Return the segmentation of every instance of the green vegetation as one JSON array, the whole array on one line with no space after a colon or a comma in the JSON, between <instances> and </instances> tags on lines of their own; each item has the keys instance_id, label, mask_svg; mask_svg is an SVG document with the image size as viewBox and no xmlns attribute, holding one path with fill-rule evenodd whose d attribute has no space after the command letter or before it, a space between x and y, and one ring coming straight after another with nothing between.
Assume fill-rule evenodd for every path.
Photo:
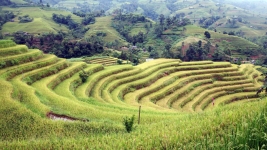
<instances>
[{"instance_id":1,"label":"green vegetation","mask_svg":"<svg viewBox=\"0 0 267 150\"><path fill-rule=\"evenodd\" d=\"M18 17L19 23L23 23L32 22L33 20L33 18L30 18L29 15L27 15L23 16L22 17L20 16Z\"/></svg>"},{"instance_id":2,"label":"green vegetation","mask_svg":"<svg viewBox=\"0 0 267 150\"><path fill-rule=\"evenodd\" d=\"M85 36L88 37L95 35L100 32L102 32L106 34L103 38L107 44L108 45L113 45L117 47L128 44L115 29L111 27L111 22L112 18L111 16L107 16L105 17L97 17L96 20L95 24L93 24L89 25L90 30L85 33Z\"/></svg>"},{"instance_id":3,"label":"green vegetation","mask_svg":"<svg viewBox=\"0 0 267 150\"><path fill-rule=\"evenodd\" d=\"M64 26L62 26L56 23L52 20L52 15L53 13L57 14L61 14L67 16L67 15L71 15L72 19L76 22L81 22L82 18L79 17L74 15L69 12L51 9L51 10L42 9L38 7L27 7L11 8L5 7L1 9L4 11L14 12L12 13L17 16L14 18L14 22L8 22L3 25L2 29L2 33L11 33L19 31L23 31L29 33L35 34L47 33L51 32L56 33L61 30L65 32L69 30ZM30 15L30 17L35 19L31 22L23 24L19 23L19 16L24 16L26 15Z\"/></svg>"},{"instance_id":4,"label":"green vegetation","mask_svg":"<svg viewBox=\"0 0 267 150\"><path fill-rule=\"evenodd\" d=\"M0 2L1 6L8 5L13 7L0 7L0 38L11 39L15 41L7 40L0 40L0 131L0 149L40 149L44 147L48 149L261 149L265 148L266 138L266 94L262 93L257 97L256 92L262 84L263 78L260 74L267 71L262 67L249 64L243 64L242 60L249 60L266 54L266 37L254 38L265 33L265 15L256 15L232 5L223 5L211 0L170 0L166 1L150 0L127 1L122 0L114 1L105 0L93 1L75 1L71 0L57 1L48 0L48 4L31 4L27 1L15 0L5 0ZM255 64L267 64L267 58L258 59ZM140 122L135 119L139 112L137 108L142 108ZM259 22L255 24L255 18L261 18ZM145 58L155 58L147 62ZM257 44L247 41L248 38ZM57 6L60 10L49 6ZM62 10L62 9L70 10L74 13ZM230 62L221 62L226 60Z\"/></svg>"},{"instance_id":5,"label":"green vegetation","mask_svg":"<svg viewBox=\"0 0 267 150\"><path fill-rule=\"evenodd\" d=\"M15 16L13 12L7 11L6 11L1 12L0 10L0 21L1 19L0 24L0 30L2 30L2 27L6 22L13 21L12 18L13 20Z\"/></svg>"},{"instance_id":6,"label":"green vegetation","mask_svg":"<svg viewBox=\"0 0 267 150\"><path fill-rule=\"evenodd\" d=\"M11 41L1 41L0 55L1 61L6 63L0 70L0 87L1 91L0 124L1 134L0 149L14 149L18 148L29 149L39 149L43 147L54 149L66 148L83 149L122 149L129 147L136 149L177 149L181 148L188 149L228 149L245 148L249 149L263 147L266 142L264 135L266 134L265 119L267 105L265 95L255 96L257 90L262 84L261 72L257 71L257 67L251 64L243 64L239 66L226 62L201 61L191 62L183 62L177 59L158 59L135 66L127 65L104 66L95 64L87 64L83 62L72 62L57 58L53 55L44 54L38 50L32 50L22 45L16 45ZM135 120L140 106L142 106L140 124ZM81 74L86 74L85 80L81 79ZM13 64L8 61L17 60Z\"/></svg>"},{"instance_id":7,"label":"green vegetation","mask_svg":"<svg viewBox=\"0 0 267 150\"><path fill-rule=\"evenodd\" d=\"M129 118L127 117L123 118L123 123L127 132L129 133L133 130L134 118L134 114L133 116Z\"/></svg>"},{"instance_id":8,"label":"green vegetation","mask_svg":"<svg viewBox=\"0 0 267 150\"><path fill-rule=\"evenodd\" d=\"M74 29L78 27L78 23L74 22L71 18L71 15L66 16L59 14L61 15L53 14L52 17L53 20L58 23L61 24L67 25L69 29Z\"/></svg>"},{"instance_id":9,"label":"green vegetation","mask_svg":"<svg viewBox=\"0 0 267 150\"><path fill-rule=\"evenodd\" d=\"M198 24L208 29L202 28L191 24L195 22L192 18L185 16L190 16L194 9L204 9L201 11L207 11L208 4L214 9L218 7L214 2L208 1L207 6L203 6L200 0L197 8L191 9L192 1L184 2L179 1L172 6L168 0L168 5L161 8L166 7L177 14L171 17L166 14L157 14L155 18L156 22L150 19L145 16L132 13L127 14L120 9L113 10L111 15L104 16L106 10L99 11L95 11L96 8L85 10L75 10L72 14L66 11L60 11L52 8L36 6L30 7L20 7L16 9L5 7L1 10L13 13L13 18L3 25L0 38L9 38L13 37L15 42L19 44L25 44L31 48L37 48L42 50L46 53L53 53L59 57L68 58L87 56L92 56L96 54L104 52L103 47L123 51L113 55L108 55L121 59L130 61L135 65L146 60L144 58L158 58L162 57L167 58L176 58L184 60L200 60L205 59L217 61L225 60L230 61L236 59L245 60L251 56L260 56L265 50L260 49L258 45L241 38L244 31L224 31L225 35L213 26L223 19L230 24L241 18L236 19L222 17L220 12L217 16L210 12L212 16L201 17ZM193 41L197 42L202 41L205 55L202 59L196 58L188 58L188 54L193 54L192 51L196 51L201 49L192 48ZM177 12L178 4L182 6L181 10L188 9L188 14L179 10ZM135 5L129 5L125 4L123 7L130 9L135 8ZM143 4L140 8L152 13ZM83 7L80 3L81 2L71 2ZM27 22L20 25L18 23L22 20ZM89 2L89 8L96 3ZM100 1L99 6L108 2ZM90 51L84 49L84 43ZM29 13L31 12L41 12L39 13ZM96 51L92 51L93 47ZM146 57L142 57L145 53ZM205 35L204 33L210 33Z\"/></svg>"},{"instance_id":10,"label":"green vegetation","mask_svg":"<svg viewBox=\"0 0 267 150\"><path fill-rule=\"evenodd\" d=\"M79 75L83 83L86 82L86 81L89 76L83 69L82 71Z\"/></svg>"}]
</instances>

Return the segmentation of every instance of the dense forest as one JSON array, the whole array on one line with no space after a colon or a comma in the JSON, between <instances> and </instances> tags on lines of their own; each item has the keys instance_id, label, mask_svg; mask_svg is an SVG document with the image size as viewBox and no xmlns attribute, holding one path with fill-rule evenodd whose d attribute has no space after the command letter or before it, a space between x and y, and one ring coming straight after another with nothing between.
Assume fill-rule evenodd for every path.
<instances>
[{"instance_id":1,"label":"dense forest","mask_svg":"<svg viewBox=\"0 0 267 150\"><path fill-rule=\"evenodd\" d=\"M36 36L25 34L25 32L17 32L15 33L14 34L14 41L18 44L26 44L28 47L33 48L38 48L42 50L46 53L51 53L57 55L58 57L67 58L86 56L93 56L93 55L102 53L104 50L103 46L104 44L102 40L99 37L95 36L90 38L79 40L69 39L65 38L68 37L68 34L61 32L60 32L56 34L53 33L43 34L36 37Z\"/></svg>"}]
</instances>

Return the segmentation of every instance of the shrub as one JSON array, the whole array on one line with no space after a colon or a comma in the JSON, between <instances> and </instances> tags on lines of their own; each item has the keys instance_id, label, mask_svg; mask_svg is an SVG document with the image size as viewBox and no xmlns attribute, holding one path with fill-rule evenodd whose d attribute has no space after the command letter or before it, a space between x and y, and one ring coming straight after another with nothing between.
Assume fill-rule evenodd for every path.
<instances>
[{"instance_id":1,"label":"shrub","mask_svg":"<svg viewBox=\"0 0 267 150\"><path fill-rule=\"evenodd\" d=\"M6 62L2 61L1 63L0 61L0 68L4 68L6 66Z\"/></svg>"},{"instance_id":2,"label":"shrub","mask_svg":"<svg viewBox=\"0 0 267 150\"><path fill-rule=\"evenodd\" d=\"M102 31L99 31L95 34L98 36L100 36L104 37L108 34Z\"/></svg>"},{"instance_id":3,"label":"shrub","mask_svg":"<svg viewBox=\"0 0 267 150\"><path fill-rule=\"evenodd\" d=\"M127 117L127 116L123 119L123 123L127 132L130 133L133 129L134 119L134 115L130 118Z\"/></svg>"},{"instance_id":4,"label":"shrub","mask_svg":"<svg viewBox=\"0 0 267 150\"><path fill-rule=\"evenodd\" d=\"M204 34L206 38L210 39L211 37L210 33L207 31L205 31Z\"/></svg>"},{"instance_id":5,"label":"shrub","mask_svg":"<svg viewBox=\"0 0 267 150\"><path fill-rule=\"evenodd\" d=\"M14 65L18 65L19 63L20 62L16 59L12 59L14 60L11 60L11 64Z\"/></svg>"},{"instance_id":6,"label":"shrub","mask_svg":"<svg viewBox=\"0 0 267 150\"><path fill-rule=\"evenodd\" d=\"M118 64L122 64L122 60L118 59L117 62Z\"/></svg>"},{"instance_id":7,"label":"shrub","mask_svg":"<svg viewBox=\"0 0 267 150\"><path fill-rule=\"evenodd\" d=\"M32 22L33 20L33 18L30 18L29 15L26 15L22 17L20 16L17 18L20 20L19 23L23 23Z\"/></svg>"},{"instance_id":8,"label":"shrub","mask_svg":"<svg viewBox=\"0 0 267 150\"><path fill-rule=\"evenodd\" d=\"M83 69L81 73L79 73L79 75L83 83L85 83L87 79L89 76Z\"/></svg>"}]
</instances>

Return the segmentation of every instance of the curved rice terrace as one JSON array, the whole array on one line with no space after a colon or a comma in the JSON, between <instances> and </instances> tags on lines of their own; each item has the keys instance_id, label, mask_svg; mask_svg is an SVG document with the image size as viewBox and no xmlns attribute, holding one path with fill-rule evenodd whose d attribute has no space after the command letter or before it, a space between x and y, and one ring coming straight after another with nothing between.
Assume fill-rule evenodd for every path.
<instances>
[{"instance_id":1,"label":"curved rice terrace","mask_svg":"<svg viewBox=\"0 0 267 150\"><path fill-rule=\"evenodd\" d=\"M247 64L238 66L225 62L202 61L196 62L183 62L177 59L158 59L135 66L129 65L122 65L104 66L98 58L95 64L87 64L83 62L70 62L52 55L44 54L38 50L31 50L23 45L17 45L11 41L0 41L0 99L1 103L0 112L0 127L1 131L0 147L6 149L20 148L25 149L40 149L44 146L48 149L134 149L204 149L208 148L221 149L233 148L243 142L240 136L235 136L239 140L233 139L233 134L243 135L244 123L248 126L251 121L265 108L266 101L260 99L264 94L259 97L254 94L261 85L263 78L253 65ZM142 109L140 123L130 134L125 131L122 122L124 117L133 115L137 118L139 105ZM82 82L80 75L83 71L89 75L86 81ZM229 140L236 141L229 144ZM109 61L104 58L104 62ZM252 145L252 147L261 145Z\"/></svg>"},{"instance_id":2,"label":"curved rice terrace","mask_svg":"<svg viewBox=\"0 0 267 150\"><path fill-rule=\"evenodd\" d=\"M115 65L117 64L117 60L119 59L112 57L106 57L100 58L102 57L97 58L97 57L95 58L87 59L84 61L90 64L101 64L105 66Z\"/></svg>"}]
</instances>

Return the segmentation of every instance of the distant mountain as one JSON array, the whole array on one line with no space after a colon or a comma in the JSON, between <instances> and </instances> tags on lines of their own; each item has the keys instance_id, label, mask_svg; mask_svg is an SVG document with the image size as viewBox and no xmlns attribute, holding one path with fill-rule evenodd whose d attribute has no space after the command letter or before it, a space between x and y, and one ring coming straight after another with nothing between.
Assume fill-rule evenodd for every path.
<instances>
[{"instance_id":1,"label":"distant mountain","mask_svg":"<svg viewBox=\"0 0 267 150\"><path fill-rule=\"evenodd\" d=\"M221 32L235 32L235 34L244 37L256 37L265 35L267 31L267 14L263 13L267 5L267 1L260 0L252 1L238 0L234 1L226 0L92 0L41 0L43 4L48 4L53 7L74 12L87 12L104 11L106 15L112 15L119 12L125 14L130 13L137 14L141 14L156 21L162 13L166 17L182 17L189 18L193 23L202 27ZM40 0L32 0L36 3L40 3Z\"/></svg>"},{"instance_id":2,"label":"distant mountain","mask_svg":"<svg viewBox=\"0 0 267 150\"><path fill-rule=\"evenodd\" d=\"M70 44L75 41L92 39L90 42L97 40L101 46L114 49L123 49L135 45L143 51L148 51L153 58L160 57L174 58L186 57L186 52L193 43L202 42L207 52L204 57L212 58L214 53L223 54L226 58L235 57L241 57L245 59L251 56L258 56L262 53L259 46L245 39L246 38L255 38L267 34L267 23L265 14L257 14L237 6L229 4L224 1L208 0L115 0L52 0L35 0L35 4L29 2L21 4L22 0L12 0L12 2L19 2L16 8L2 7L1 11L10 11L17 16L2 25L0 32L4 37L13 36L15 32L23 33L16 36L19 40L32 47L37 47L43 50L51 50L55 51L62 47L51 45L54 41L50 39L58 37L64 42ZM69 22L59 21L55 22L54 13L62 17L68 18ZM93 15L96 20L88 24L83 23L88 19L88 15ZM207 30L212 37L207 38L204 34ZM30 18L31 22L20 22L24 19ZM73 48L68 51L62 53L73 53ZM34 34L34 39L27 34ZM78 26L72 28L71 24Z\"/></svg>"},{"instance_id":3,"label":"distant mountain","mask_svg":"<svg viewBox=\"0 0 267 150\"><path fill-rule=\"evenodd\" d=\"M11 5L13 3L9 0L1 0L0 2L0 6L4 6Z\"/></svg>"},{"instance_id":4,"label":"distant mountain","mask_svg":"<svg viewBox=\"0 0 267 150\"><path fill-rule=\"evenodd\" d=\"M256 13L261 13L261 14L265 13L266 14L265 12L267 7L267 1L265 0L233 0L235 1L231 0L213 0L221 3L225 3L233 5L237 7L239 7Z\"/></svg>"}]
</instances>

